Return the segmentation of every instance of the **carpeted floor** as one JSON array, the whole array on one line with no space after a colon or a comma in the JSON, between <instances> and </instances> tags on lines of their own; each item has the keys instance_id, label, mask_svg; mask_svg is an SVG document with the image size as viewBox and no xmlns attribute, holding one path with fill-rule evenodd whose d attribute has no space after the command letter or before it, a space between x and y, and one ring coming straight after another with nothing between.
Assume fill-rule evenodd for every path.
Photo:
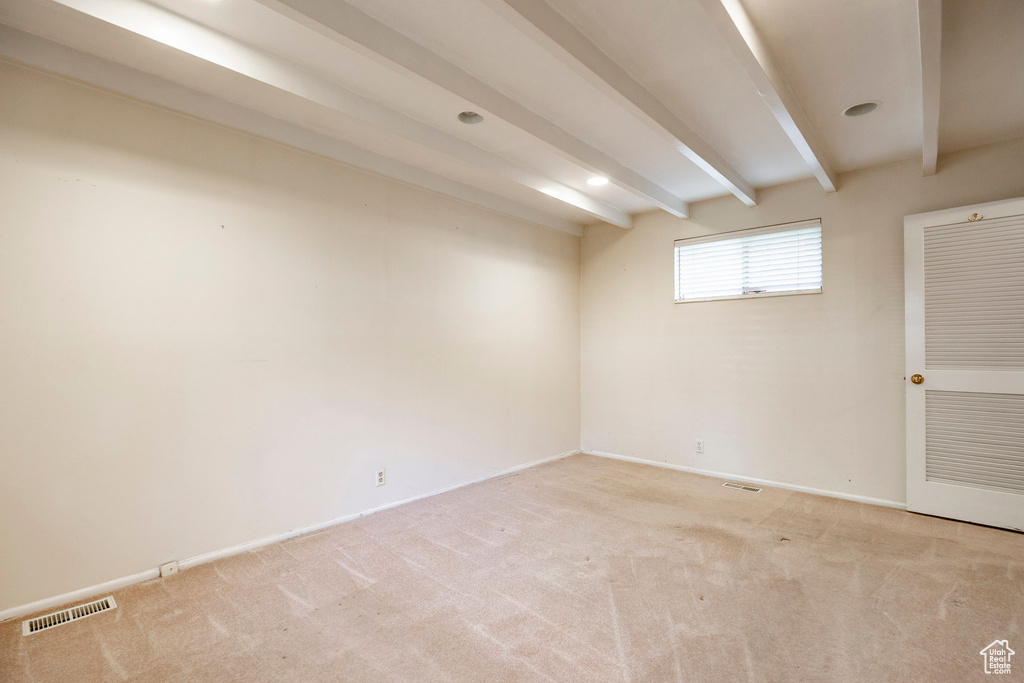
<instances>
[{"instance_id":1,"label":"carpeted floor","mask_svg":"<svg viewBox=\"0 0 1024 683\"><path fill-rule=\"evenodd\" d=\"M117 591L118 609L26 638L18 621L0 624L0 681L812 681L965 681L986 679L979 651L998 637L1021 653L1010 678L1024 676L1024 535L778 489L757 494L725 489L717 479L580 455L380 513L320 532Z\"/></svg>"}]
</instances>

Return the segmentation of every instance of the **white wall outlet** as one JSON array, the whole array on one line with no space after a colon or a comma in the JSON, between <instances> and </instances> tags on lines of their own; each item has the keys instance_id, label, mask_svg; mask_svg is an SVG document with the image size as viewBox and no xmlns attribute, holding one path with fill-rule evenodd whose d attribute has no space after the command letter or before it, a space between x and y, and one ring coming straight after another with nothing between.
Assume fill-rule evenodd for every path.
<instances>
[{"instance_id":1,"label":"white wall outlet","mask_svg":"<svg viewBox=\"0 0 1024 683\"><path fill-rule=\"evenodd\" d=\"M384 468L380 468L375 471L375 486L383 486L386 482L386 473Z\"/></svg>"},{"instance_id":2,"label":"white wall outlet","mask_svg":"<svg viewBox=\"0 0 1024 683\"><path fill-rule=\"evenodd\" d=\"M703 439L696 439L696 454L704 454L705 450L705 445Z\"/></svg>"},{"instance_id":3,"label":"white wall outlet","mask_svg":"<svg viewBox=\"0 0 1024 683\"><path fill-rule=\"evenodd\" d=\"M164 564L159 567L161 577L167 577L178 573L179 569L178 561L173 561L168 563Z\"/></svg>"}]
</instances>

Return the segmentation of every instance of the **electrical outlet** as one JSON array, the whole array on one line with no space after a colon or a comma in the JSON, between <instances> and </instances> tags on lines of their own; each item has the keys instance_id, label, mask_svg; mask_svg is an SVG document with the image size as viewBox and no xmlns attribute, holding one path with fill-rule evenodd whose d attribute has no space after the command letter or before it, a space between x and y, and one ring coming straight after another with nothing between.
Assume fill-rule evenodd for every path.
<instances>
[{"instance_id":1,"label":"electrical outlet","mask_svg":"<svg viewBox=\"0 0 1024 683\"><path fill-rule=\"evenodd\" d=\"M696 439L696 454L704 454L705 450L704 439Z\"/></svg>"},{"instance_id":2,"label":"electrical outlet","mask_svg":"<svg viewBox=\"0 0 1024 683\"><path fill-rule=\"evenodd\" d=\"M159 567L160 575L162 577L167 577L178 573L179 569L178 561L173 561L168 563L164 564Z\"/></svg>"},{"instance_id":3,"label":"electrical outlet","mask_svg":"<svg viewBox=\"0 0 1024 683\"><path fill-rule=\"evenodd\" d=\"M380 468L375 471L375 476L376 486L383 486L386 482L386 474L384 468Z\"/></svg>"}]
</instances>

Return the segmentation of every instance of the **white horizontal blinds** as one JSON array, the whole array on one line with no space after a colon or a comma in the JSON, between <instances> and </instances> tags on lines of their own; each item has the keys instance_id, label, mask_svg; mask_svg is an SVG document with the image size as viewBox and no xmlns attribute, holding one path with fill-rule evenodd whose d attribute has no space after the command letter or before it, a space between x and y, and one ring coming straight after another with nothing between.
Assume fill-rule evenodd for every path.
<instances>
[{"instance_id":1,"label":"white horizontal blinds","mask_svg":"<svg viewBox=\"0 0 1024 683\"><path fill-rule=\"evenodd\" d=\"M943 369L1024 370L1024 215L973 222L924 228L925 329L925 361L928 368Z\"/></svg>"},{"instance_id":2,"label":"white horizontal blinds","mask_svg":"<svg viewBox=\"0 0 1024 683\"><path fill-rule=\"evenodd\" d=\"M936 391L926 391L926 480L970 487L1024 493L1024 395Z\"/></svg>"},{"instance_id":3,"label":"white horizontal blinds","mask_svg":"<svg viewBox=\"0 0 1024 683\"><path fill-rule=\"evenodd\" d=\"M706 298L731 297L743 295L743 252L741 239L730 239L717 242L689 245L677 243L676 250L676 301Z\"/></svg>"},{"instance_id":4,"label":"white horizontal blinds","mask_svg":"<svg viewBox=\"0 0 1024 683\"><path fill-rule=\"evenodd\" d=\"M820 291L822 286L821 225L790 231L744 238L745 274L744 293L771 293L801 291Z\"/></svg>"},{"instance_id":5,"label":"white horizontal blinds","mask_svg":"<svg viewBox=\"0 0 1024 683\"><path fill-rule=\"evenodd\" d=\"M820 292L822 288L822 254L820 221L800 223L798 227L788 226L750 231L740 235L723 238L699 238L676 241L676 301L693 301L797 293Z\"/></svg>"}]
</instances>

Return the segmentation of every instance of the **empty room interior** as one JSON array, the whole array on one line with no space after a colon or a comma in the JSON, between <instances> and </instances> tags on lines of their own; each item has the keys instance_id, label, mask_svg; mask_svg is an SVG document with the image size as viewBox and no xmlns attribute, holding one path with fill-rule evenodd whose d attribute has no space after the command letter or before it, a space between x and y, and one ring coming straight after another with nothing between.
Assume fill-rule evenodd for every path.
<instances>
[{"instance_id":1,"label":"empty room interior","mask_svg":"<svg viewBox=\"0 0 1024 683\"><path fill-rule=\"evenodd\" d=\"M1024 676L1024 2L997 0L0 0L0 681L971 681Z\"/></svg>"}]
</instances>

